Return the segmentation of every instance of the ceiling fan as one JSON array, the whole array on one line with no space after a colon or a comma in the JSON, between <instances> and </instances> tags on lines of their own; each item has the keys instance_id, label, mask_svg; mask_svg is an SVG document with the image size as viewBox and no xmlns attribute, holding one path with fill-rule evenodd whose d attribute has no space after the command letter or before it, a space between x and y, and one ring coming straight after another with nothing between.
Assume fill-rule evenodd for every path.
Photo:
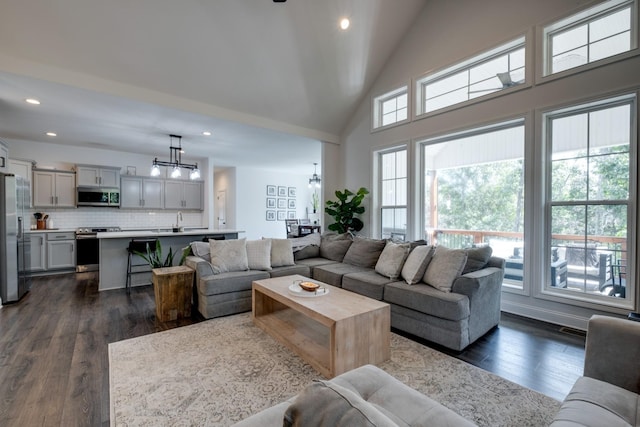
<instances>
[{"instance_id":1,"label":"ceiling fan","mask_svg":"<svg viewBox=\"0 0 640 427\"><path fill-rule=\"evenodd\" d=\"M494 91L506 89L520 84L524 83L524 79L516 81L513 81L511 77L510 72L506 72L502 73L497 73L496 75L500 81L503 87L498 87L476 90L467 92L470 94L475 93Z\"/></svg>"}]
</instances>

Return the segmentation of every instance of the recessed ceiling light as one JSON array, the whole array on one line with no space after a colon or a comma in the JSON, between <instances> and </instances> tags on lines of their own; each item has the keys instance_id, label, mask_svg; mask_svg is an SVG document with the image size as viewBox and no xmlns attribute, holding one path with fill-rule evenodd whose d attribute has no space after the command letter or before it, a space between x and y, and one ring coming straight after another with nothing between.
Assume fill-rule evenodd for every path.
<instances>
[{"instance_id":1,"label":"recessed ceiling light","mask_svg":"<svg viewBox=\"0 0 640 427\"><path fill-rule=\"evenodd\" d=\"M52 137L54 137L58 135L54 132L46 132L46 135Z\"/></svg>"},{"instance_id":2,"label":"recessed ceiling light","mask_svg":"<svg viewBox=\"0 0 640 427\"><path fill-rule=\"evenodd\" d=\"M28 98L24 101L30 104L36 105L40 105L42 103L38 100L33 98Z\"/></svg>"},{"instance_id":3,"label":"recessed ceiling light","mask_svg":"<svg viewBox=\"0 0 640 427\"><path fill-rule=\"evenodd\" d=\"M204 131L203 130L202 135L207 136L211 136L212 133L209 131Z\"/></svg>"},{"instance_id":4,"label":"recessed ceiling light","mask_svg":"<svg viewBox=\"0 0 640 427\"><path fill-rule=\"evenodd\" d=\"M343 30L345 30L349 28L350 24L350 20L347 18L342 18L340 21L340 28Z\"/></svg>"}]
</instances>

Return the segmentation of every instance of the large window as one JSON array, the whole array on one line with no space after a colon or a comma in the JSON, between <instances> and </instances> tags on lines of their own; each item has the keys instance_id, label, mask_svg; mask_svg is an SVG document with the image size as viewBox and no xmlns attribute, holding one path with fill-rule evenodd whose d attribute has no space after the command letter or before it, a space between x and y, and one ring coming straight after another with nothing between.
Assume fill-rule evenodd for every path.
<instances>
[{"instance_id":1,"label":"large window","mask_svg":"<svg viewBox=\"0 0 640 427\"><path fill-rule=\"evenodd\" d=\"M407 231L407 150L405 148L394 151L379 153L380 187L381 213L381 234L382 238L391 238L395 240L405 240Z\"/></svg>"},{"instance_id":2,"label":"large window","mask_svg":"<svg viewBox=\"0 0 640 427\"><path fill-rule=\"evenodd\" d=\"M373 129L388 126L408 120L408 90L407 86L403 86L403 87L374 98L373 113Z\"/></svg>"},{"instance_id":3,"label":"large window","mask_svg":"<svg viewBox=\"0 0 640 427\"><path fill-rule=\"evenodd\" d=\"M546 63L545 75L551 74L574 68L622 53L635 48L635 28L637 24L634 18L636 9L635 1L625 0L610 0L557 22L544 28L545 59Z\"/></svg>"},{"instance_id":4,"label":"large window","mask_svg":"<svg viewBox=\"0 0 640 427\"><path fill-rule=\"evenodd\" d=\"M549 221L547 228L548 249L551 261L562 271L561 283L555 283L556 292L570 296L590 299L603 297L628 298L626 283L629 277L633 277L632 263L627 267L630 254L633 219L629 214L634 200L630 177L635 174L635 162L631 154L635 152L632 135L634 109L634 99L629 97L591 105L586 105L545 114L548 155L549 159L547 171L549 182L547 189L547 205ZM554 284L546 283L547 290Z\"/></svg>"},{"instance_id":5,"label":"large window","mask_svg":"<svg viewBox=\"0 0 640 427\"><path fill-rule=\"evenodd\" d=\"M422 142L424 194L423 199L425 238L432 243L454 248L461 248L482 245L491 245L494 255L504 258L508 261L505 277L505 286L523 289L524 267L524 120L515 121Z\"/></svg>"},{"instance_id":6,"label":"large window","mask_svg":"<svg viewBox=\"0 0 640 427\"><path fill-rule=\"evenodd\" d=\"M416 85L417 95L417 114L423 114L506 89L524 83L525 77L525 39L523 37L433 74L428 75L418 80Z\"/></svg>"}]
</instances>

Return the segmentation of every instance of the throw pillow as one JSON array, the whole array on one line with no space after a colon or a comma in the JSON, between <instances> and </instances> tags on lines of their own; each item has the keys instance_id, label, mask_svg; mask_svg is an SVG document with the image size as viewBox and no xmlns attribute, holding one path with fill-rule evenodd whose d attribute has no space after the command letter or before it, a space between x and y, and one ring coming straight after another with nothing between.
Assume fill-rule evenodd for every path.
<instances>
[{"instance_id":1,"label":"throw pillow","mask_svg":"<svg viewBox=\"0 0 640 427\"><path fill-rule=\"evenodd\" d=\"M489 246L484 246L482 247L474 248L470 248L465 250L467 254L467 260L462 272L464 274L484 268L487 264L492 254L492 248Z\"/></svg>"},{"instance_id":2,"label":"throw pillow","mask_svg":"<svg viewBox=\"0 0 640 427\"><path fill-rule=\"evenodd\" d=\"M374 268L386 244L386 240L382 240L366 238L356 236L345 254L342 262L348 264L368 268Z\"/></svg>"},{"instance_id":3,"label":"throw pillow","mask_svg":"<svg viewBox=\"0 0 640 427\"><path fill-rule=\"evenodd\" d=\"M375 266L375 271L380 274L393 280L397 279L399 277L405 261L409 253L410 247L409 243L400 244L390 241L389 240L384 248Z\"/></svg>"},{"instance_id":4,"label":"throw pillow","mask_svg":"<svg viewBox=\"0 0 640 427\"><path fill-rule=\"evenodd\" d=\"M321 242L321 237L319 233L311 233L302 237L296 238L291 239L292 244L292 248L294 252L302 249L310 245L314 245L319 247Z\"/></svg>"},{"instance_id":5,"label":"throw pillow","mask_svg":"<svg viewBox=\"0 0 640 427\"><path fill-rule=\"evenodd\" d=\"M320 256L324 258L338 262L342 262L347 251L352 243L352 237L347 233L342 234L329 234L321 236L320 251Z\"/></svg>"},{"instance_id":6,"label":"throw pillow","mask_svg":"<svg viewBox=\"0 0 640 427\"><path fill-rule=\"evenodd\" d=\"M327 381L316 381L305 388L288 408L284 414L283 427L318 427L323 426L350 427L354 426L371 427L377 426L382 427L398 426L394 422L374 406L365 400L355 392L331 382Z\"/></svg>"},{"instance_id":7,"label":"throw pillow","mask_svg":"<svg viewBox=\"0 0 640 427\"><path fill-rule=\"evenodd\" d=\"M467 259L467 255L465 251L460 249L451 249L441 246L437 246L432 260L429 264L423 278L424 282L444 292L451 292L453 282L461 273Z\"/></svg>"},{"instance_id":8,"label":"throw pillow","mask_svg":"<svg viewBox=\"0 0 640 427\"><path fill-rule=\"evenodd\" d=\"M320 256L320 247L315 245L310 245L305 247L294 252L294 261L310 258L315 258Z\"/></svg>"},{"instance_id":9,"label":"throw pillow","mask_svg":"<svg viewBox=\"0 0 640 427\"><path fill-rule=\"evenodd\" d=\"M248 265L249 270L265 270L267 271L272 269L271 264L271 246L272 242L271 239L265 239L261 240L250 240L246 242L246 246Z\"/></svg>"},{"instance_id":10,"label":"throw pillow","mask_svg":"<svg viewBox=\"0 0 640 427\"><path fill-rule=\"evenodd\" d=\"M190 244L192 253L196 256L201 258L208 262L211 260L210 253L210 244L207 242L191 242Z\"/></svg>"},{"instance_id":11,"label":"throw pillow","mask_svg":"<svg viewBox=\"0 0 640 427\"><path fill-rule=\"evenodd\" d=\"M413 248L409 254L401 270L401 277L410 285L420 282L428 266L432 259L434 247L429 245L421 245Z\"/></svg>"},{"instance_id":12,"label":"throw pillow","mask_svg":"<svg viewBox=\"0 0 640 427\"><path fill-rule=\"evenodd\" d=\"M244 271L248 270L248 264L246 248L246 238L241 239L223 240L209 240L212 270L214 274L218 274L233 271Z\"/></svg>"},{"instance_id":13,"label":"throw pillow","mask_svg":"<svg viewBox=\"0 0 640 427\"><path fill-rule=\"evenodd\" d=\"M293 254L291 239L271 239L271 267L277 267L284 266L295 265Z\"/></svg>"}]
</instances>

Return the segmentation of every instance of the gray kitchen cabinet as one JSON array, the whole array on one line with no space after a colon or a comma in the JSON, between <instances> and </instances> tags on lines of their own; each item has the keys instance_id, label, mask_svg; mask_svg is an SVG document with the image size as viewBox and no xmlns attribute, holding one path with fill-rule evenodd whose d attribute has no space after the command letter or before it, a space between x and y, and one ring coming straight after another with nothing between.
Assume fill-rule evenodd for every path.
<instances>
[{"instance_id":1,"label":"gray kitchen cabinet","mask_svg":"<svg viewBox=\"0 0 640 427\"><path fill-rule=\"evenodd\" d=\"M75 185L75 173L71 172L50 170L43 170L33 169L33 207L57 207L62 208L67 207L71 208L75 207L76 186Z\"/></svg>"},{"instance_id":2,"label":"gray kitchen cabinet","mask_svg":"<svg viewBox=\"0 0 640 427\"><path fill-rule=\"evenodd\" d=\"M2 143L0 140L0 172L7 173L8 171L8 147Z\"/></svg>"},{"instance_id":3,"label":"gray kitchen cabinet","mask_svg":"<svg viewBox=\"0 0 640 427\"><path fill-rule=\"evenodd\" d=\"M45 233L33 233L29 235L31 244L30 247L31 252L30 255L30 265L29 272L41 272L46 270L46 237Z\"/></svg>"},{"instance_id":4,"label":"gray kitchen cabinet","mask_svg":"<svg viewBox=\"0 0 640 427\"><path fill-rule=\"evenodd\" d=\"M116 167L110 167L90 165L76 165L77 181L77 186L92 187L103 187L118 188L120 181L120 168Z\"/></svg>"},{"instance_id":5,"label":"gray kitchen cabinet","mask_svg":"<svg viewBox=\"0 0 640 427\"><path fill-rule=\"evenodd\" d=\"M171 181L167 180L165 183L165 209L203 210L203 185L202 181Z\"/></svg>"},{"instance_id":6,"label":"gray kitchen cabinet","mask_svg":"<svg viewBox=\"0 0 640 427\"><path fill-rule=\"evenodd\" d=\"M47 270L66 269L75 269L76 263L76 245L75 234L72 232L62 232L58 233L47 233L47 246L46 250L47 256Z\"/></svg>"},{"instance_id":7,"label":"gray kitchen cabinet","mask_svg":"<svg viewBox=\"0 0 640 427\"><path fill-rule=\"evenodd\" d=\"M160 179L137 177L123 176L120 181L121 194L120 195L120 208L164 209L164 181Z\"/></svg>"}]
</instances>

